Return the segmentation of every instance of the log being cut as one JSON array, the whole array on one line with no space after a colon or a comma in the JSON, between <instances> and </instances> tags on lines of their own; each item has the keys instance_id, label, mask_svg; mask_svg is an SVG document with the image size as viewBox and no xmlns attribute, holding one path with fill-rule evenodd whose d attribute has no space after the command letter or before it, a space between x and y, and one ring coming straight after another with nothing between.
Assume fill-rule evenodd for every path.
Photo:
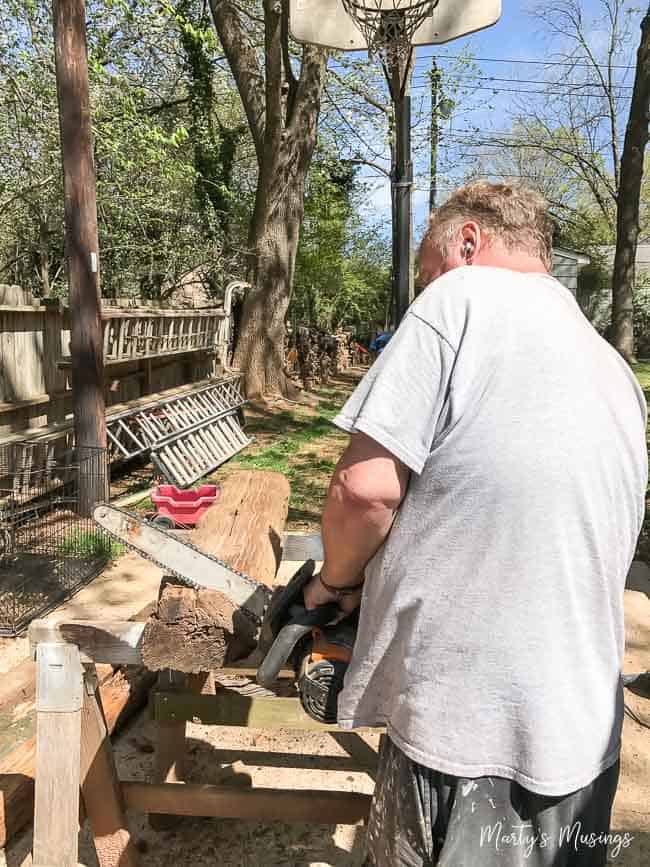
<instances>
[{"instance_id":1,"label":"log being cut","mask_svg":"<svg viewBox=\"0 0 650 867\"><path fill-rule=\"evenodd\" d=\"M243 471L234 474L223 484L220 498L205 514L189 538L189 545L179 545L177 539L111 507L98 507L95 516L101 525L177 576L163 578L157 609L147 623L142 643L143 661L151 671L170 669L188 674L211 671L248 654L257 644L262 621L271 600L273 583L281 555L281 542L288 510L289 483L279 472Z\"/></svg>"}]
</instances>

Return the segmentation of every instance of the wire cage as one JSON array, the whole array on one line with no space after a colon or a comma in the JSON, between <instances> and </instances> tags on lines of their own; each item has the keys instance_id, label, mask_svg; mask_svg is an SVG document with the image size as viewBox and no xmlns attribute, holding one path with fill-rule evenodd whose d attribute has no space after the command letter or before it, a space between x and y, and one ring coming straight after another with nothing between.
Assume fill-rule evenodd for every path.
<instances>
[{"instance_id":1,"label":"wire cage","mask_svg":"<svg viewBox=\"0 0 650 867\"><path fill-rule=\"evenodd\" d=\"M92 518L92 509L96 503L108 499L108 469L105 449L85 447L81 449L62 447L60 443L20 441L0 445L0 635L16 636L26 629L32 619L42 615L70 596L100 572L111 557L114 546L108 535L95 524Z\"/></svg>"}]
</instances>

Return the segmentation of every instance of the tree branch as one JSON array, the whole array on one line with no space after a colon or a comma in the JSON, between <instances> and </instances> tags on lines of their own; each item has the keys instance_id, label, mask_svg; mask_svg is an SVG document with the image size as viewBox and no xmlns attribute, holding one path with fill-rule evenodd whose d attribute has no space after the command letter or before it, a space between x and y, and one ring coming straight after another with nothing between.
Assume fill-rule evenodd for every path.
<instances>
[{"instance_id":1,"label":"tree branch","mask_svg":"<svg viewBox=\"0 0 650 867\"><path fill-rule=\"evenodd\" d=\"M391 178L391 172L375 162L361 157L356 157L354 158L349 158L342 161L346 163L362 165L366 165L375 169L375 170L388 178Z\"/></svg>"},{"instance_id":2,"label":"tree branch","mask_svg":"<svg viewBox=\"0 0 650 867\"><path fill-rule=\"evenodd\" d=\"M265 86L266 100L265 149L267 154L272 153L277 154L279 149L279 143L283 130L283 98L282 94L283 76L282 47L282 8L278 0L264 0L265 26Z\"/></svg>"},{"instance_id":3,"label":"tree branch","mask_svg":"<svg viewBox=\"0 0 650 867\"><path fill-rule=\"evenodd\" d=\"M266 122L264 102L260 85L263 77L257 55L248 38L237 9L229 0L209 0L215 28L220 39L239 92L255 146L258 162L262 161Z\"/></svg>"},{"instance_id":4,"label":"tree branch","mask_svg":"<svg viewBox=\"0 0 650 867\"><path fill-rule=\"evenodd\" d=\"M287 106L287 110L286 114L288 119L292 115L297 89L297 81L292 68L289 47L289 4L288 0L283 0L282 11L282 31L281 33L283 62L285 75L288 85Z\"/></svg>"},{"instance_id":5,"label":"tree branch","mask_svg":"<svg viewBox=\"0 0 650 867\"><path fill-rule=\"evenodd\" d=\"M315 141L317 124L320 111L321 96L324 84L328 53L326 49L319 48L313 45L304 46L300 75L298 80L292 115L288 119L288 130L291 136L303 135L309 140Z\"/></svg>"},{"instance_id":6,"label":"tree branch","mask_svg":"<svg viewBox=\"0 0 650 867\"><path fill-rule=\"evenodd\" d=\"M390 109L388 105L381 103L373 97L366 91L362 88L356 85L332 69L329 69L327 73L331 76L343 86L362 98L376 109L388 115L390 114Z\"/></svg>"}]
</instances>

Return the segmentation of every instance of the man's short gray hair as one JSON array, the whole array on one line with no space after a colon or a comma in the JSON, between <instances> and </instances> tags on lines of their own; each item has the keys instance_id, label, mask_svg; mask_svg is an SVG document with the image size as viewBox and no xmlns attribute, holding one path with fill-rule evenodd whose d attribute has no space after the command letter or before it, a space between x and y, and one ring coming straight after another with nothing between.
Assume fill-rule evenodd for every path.
<instances>
[{"instance_id":1,"label":"man's short gray hair","mask_svg":"<svg viewBox=\"0 0 650 867\"><path fill-rule=\"evenodd\" d=\"M431 214L423 244L431 243L444 256L448 255L453 244L459 242L459 234L463 224L468 221L475 221L486 235L489 244L491 239L498 240L508 251L521 251L541 259L545 266L550 270L552 265L553 224L548 213L548 204L541 194L526 186L481 181L467 184L459 189L440 207Z\"/></svg>"}]
</instances>

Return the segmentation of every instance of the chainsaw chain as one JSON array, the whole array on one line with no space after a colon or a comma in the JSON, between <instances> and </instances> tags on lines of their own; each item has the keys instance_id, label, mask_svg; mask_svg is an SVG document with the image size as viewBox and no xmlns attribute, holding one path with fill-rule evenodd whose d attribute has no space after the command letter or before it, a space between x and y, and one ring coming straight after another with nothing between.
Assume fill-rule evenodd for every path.
<instances>
[{"instance_id":1,"label":"chainsaw chain","mask_svg":"<svg viewBox=\"0 0 650 867\"><path fill-rule=\"evenodd\" d=\"M261 619L244 607L239 608L259 626L267 613L272 594L270 590L265 585L246 574L234 568L229 564L213 555L207 553L187 540L179 538L168 531L154 524L149 524L154 530L196 552L203 557L228 570L240 578L251 587L251 591L257 590L261 587L268 591L268 599ZM184 586L197 590L209 589L202 584L193 580L171 568L150 554L145 552L116 533L99 524L102 530L114 538L128 549L135 552L144 559L157 565L167 575L173 575ZM107 504L110 509L123 515L129 520L142 524L148 523L143 519L115 506Z\"/></svg>"}]
</instances>

